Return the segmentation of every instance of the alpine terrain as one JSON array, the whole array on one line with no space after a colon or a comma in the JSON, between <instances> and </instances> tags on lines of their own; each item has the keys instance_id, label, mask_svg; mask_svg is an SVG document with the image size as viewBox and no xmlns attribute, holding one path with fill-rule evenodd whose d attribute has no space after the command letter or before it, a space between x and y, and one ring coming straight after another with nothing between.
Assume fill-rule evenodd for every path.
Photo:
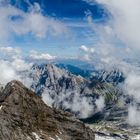
<instances>
[{"instance_id":1,"label":"alpine terrain","mask_svg":"<svg viewBox=\"0 0 140 140\"><path fill-rule=\"evenodd\" d=\"M1 91L0 96L0 139L3 140L84 140L94 140L94 133L90 128L86 127L83 123L76 119L70 114L59 110L53 109L49 107L42 101L41 97L38 96L34 93L28 89L21 83L17 81L13 81L9 83L8 83L5 88Z\"/></svg>"}]
</instances>

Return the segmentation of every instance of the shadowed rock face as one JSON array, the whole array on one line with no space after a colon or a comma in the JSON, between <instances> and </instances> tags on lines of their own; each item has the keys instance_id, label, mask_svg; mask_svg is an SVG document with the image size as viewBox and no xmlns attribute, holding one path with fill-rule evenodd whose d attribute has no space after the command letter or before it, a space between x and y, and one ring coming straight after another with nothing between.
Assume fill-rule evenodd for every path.
<instances>
[{"instance_id":1,"label":"shadowed rock face","mask_svg":"<svg viewBox=\"0 0 140 140\"><path fill-rule=\"evenodd\" d=\"M8 83L4 90L0 93L0 140L94 140L94 134L92 130L88 128L82 123L71 116L71 114L53 109L49 107L42 101L41 97L36 96L33 92L28 89L21 83L17 81L13 81L9 83Z\"/></svg>"}]
</instances>

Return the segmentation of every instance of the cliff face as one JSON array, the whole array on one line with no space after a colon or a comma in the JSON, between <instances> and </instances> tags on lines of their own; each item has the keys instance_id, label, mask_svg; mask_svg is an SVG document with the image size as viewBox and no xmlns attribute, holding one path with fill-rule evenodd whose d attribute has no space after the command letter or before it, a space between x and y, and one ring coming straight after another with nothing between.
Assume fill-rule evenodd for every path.
<instances>
[{"instance_id":1,"label":"cliff face","mask_svg":"<svg viewBox=\"0 0 140 140\"><path fill-rule=\"evenodd\" d=\"M110 108L108 109L113 108L113 105L117 102L120 97L122 97L122 92L117 85L119 83L123 81L123 74L118 70L112 70L111 72L101 71L93 73L93 77L90 79L86 79L80 76L77 76L64 69L60 69L60 68L54 65L50 64L44 64L40 65L34 65L31 70L29 75L33 80L32 84L31 89L34 90L37 95L41 95L46 104L47 104L54 107L59 109L66 110L74 114L77 118L84 119L91 117L95 114L99 112L98 108L96 104L96 100L100 98L99 97L103 98L105 103L105 107ZM106 112L106 108L105 108L104 109L103 116L104 117ZM93 117L92 120L94 120ZM48 100L49 97L49 102ZM82 109L85 108L87 109ZM86 111L86 116L85 114Z\"/></svg>"},{"instance_id":2,"label":"cliff face","mask_svg":"<svg viewBox=\"0 0 140 140\"><path fill-rule=\"evenodd\" d=\"M86 80L83 78L79 76L74 75L67 71L61 69L55 66L55 65L48 64L46 65L34 65L31 70L30 73L30 77L33 79L32 88L38 95L40 95L44 93L44 91L51 95L52 96L54 96L58 94L65 94L69 92L69 93L73 93L75 91L79 93L82 92L81 89L84 84Z\"/></svg>"},{"instance_id":3,"label":"cliff face","mask_svg":"<svg viewBox=\"0 0 140 140\"><path fill-rule=\"evenodd\" d=\"M67 71L61 69L55 66L55 65L48 64L46 65L35 65L30 72L29 78L30 77L31 77L33 82L32 83L31 89L38 95L41 95L46 104L55 108L63 110L66 110L72 113L78 117L79 118L87 117L87 116L94 110L89 108L93 107L92 108L94 107L92 100L94 99L90 96L88 96L92 91L87 87L87 83L86 79L85 79L80 76L78 76L74 75ZM85 109L85 104L88 104L86 108L88 110L89 110L87 114L83 113L84 107ZM86 102L86 103L83 102L87 101Z\"/></svg>"},{"instance_id":4,"label":"cliff face","mask_svg":"<svg viewBox=\"0 0 140 140\"><path fill-rule=\"evenodd\" d=\"M8 83L4 90L0 93L0 139L3 140L94 140L94 134L92 130L88 128L82 123L71 116L71 114L53 109L49 107L42 101L41 97L36 96L33 92L28 89L21 83L17 81L13 81L9 83Z\"/></svg>"}]
</instances>

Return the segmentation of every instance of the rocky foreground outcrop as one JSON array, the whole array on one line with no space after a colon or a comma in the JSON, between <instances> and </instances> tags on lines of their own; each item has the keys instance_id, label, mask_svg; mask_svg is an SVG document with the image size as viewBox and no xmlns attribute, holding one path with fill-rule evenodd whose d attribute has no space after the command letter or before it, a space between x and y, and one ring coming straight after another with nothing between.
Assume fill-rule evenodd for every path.
<instances>
[{"instance_id":1,"label":"rocky foreground outcrop","mask_svg":"<svg viewBox=\"0 0 140 140\"><path fill-rule=\"evenodd\" d=\"M83 124L83 123L71 116L71 114L53 109L49 107L42 101L41 97L36 96L33 92L28 89L21 83L17 81L13 81L9 83L8 83L4 90L0 93L0 140L94 140L95 138L94 132Z\"/></svg>"}]
</instances>

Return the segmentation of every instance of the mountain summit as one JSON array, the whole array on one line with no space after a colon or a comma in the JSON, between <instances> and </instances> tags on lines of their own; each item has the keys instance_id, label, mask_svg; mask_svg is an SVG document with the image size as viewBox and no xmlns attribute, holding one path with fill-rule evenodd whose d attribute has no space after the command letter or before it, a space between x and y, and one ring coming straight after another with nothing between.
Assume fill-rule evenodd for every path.
<instances>
[{"instance_id":1,"label":"mountain summit","mask_svg":"<svg viewBox=\"0 0 140 140\"><path fill-rule=\"evenodd\" d=\"M94 135L93 131L85 126L84 124L77 120L73 117L69 113L56 110L49 107L42 101L41 97L36 96L33 92L28 89L21 83L17 81L13 81L9 83L8 83L5 88L0 94L0 139L3 140L94 140Z\"/></svg>"},{"instance_id":2,"label":"mountain summit","mask_svg":"<svg viewBox=\"0 0 140 140\"><path fill-rule=\"evenodd\" d=\"M119 88L115 85L121 81L122 75L120 71L115 70L111 73L103 71L105 72L95 72L93 78L85 79L84 77L75 75L68 71L64 69L62 69L52 64L45 64L39 65L35 64L32 68L29 73L31 73L29 75L31 78L33 82L32 83L31 89L38 95L42 96L45 103L50 106L60 109L69 111L75 115L79 118L87 118L102 110L106 104L112 105L113 104L117 101L120 96L121 92ZM98 103L99 100L99 105Z\"/></svg>"}]
</instances>

